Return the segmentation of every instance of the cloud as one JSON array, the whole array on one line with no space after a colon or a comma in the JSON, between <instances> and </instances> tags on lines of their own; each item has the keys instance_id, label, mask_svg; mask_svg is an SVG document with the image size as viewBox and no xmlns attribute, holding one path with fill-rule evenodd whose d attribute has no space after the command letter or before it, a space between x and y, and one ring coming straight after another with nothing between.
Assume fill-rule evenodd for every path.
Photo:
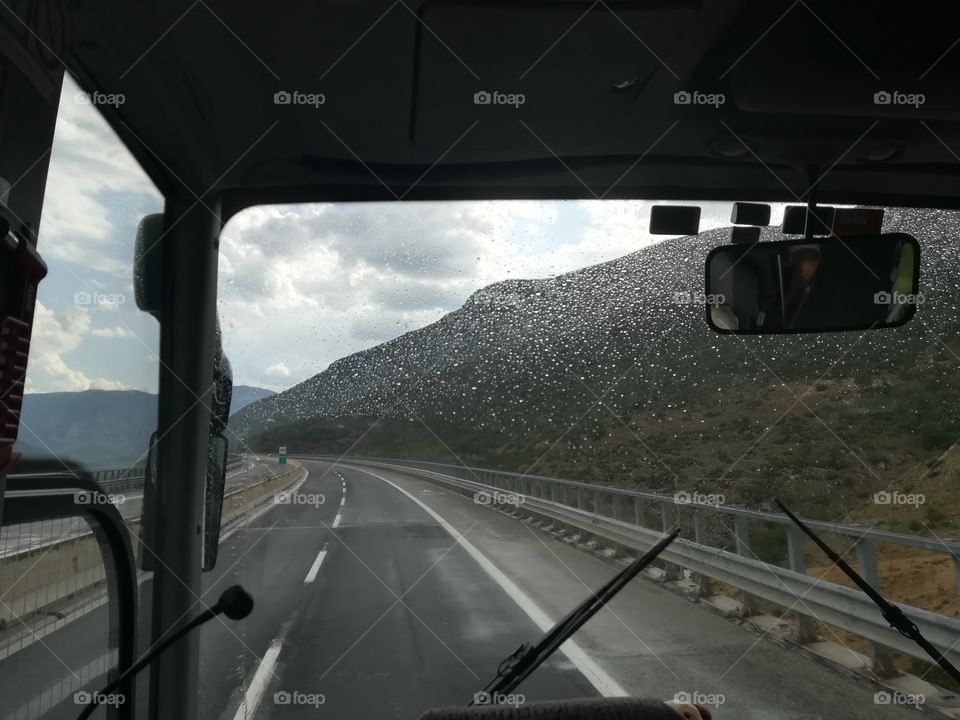
<instances>
[{"instance_id":1,"label":"cloud","mask_svg":"<svg viewBox=\"0 0 960 720\"><path fill-rule=\"evenodd\" d=\"M119 338L134 337L134 334L126 328L120 327L108 327L106 328L100 328L91 330L90 334L95 337L114 338Z\"/></svg>"},{"instance_id":2,"label":"cloud","mask_svg":"<svg viewBox=\"0 0 960 720\"><path fill-rule=\"evenodd\" d=\"M79 347L85 337L96 332L91 330L90 312L84 307L73 306L61 313L55 313L38 301L36 305L30 356L28 364L26 392L80 391L91 389L129 389L125 383L107 378L90 377L80 370L69 367L63 356Z\"/></svg>"},{"instance_id":3,"label":"cloud","mask_svg":"<svg viewBox=\"0 0 960 720\"><path fill-rule=\"evenodd\" d=\"M41 240L40 246L48 260L60 260L98 271L117 274L129 272L132 259L131 248L136 219L141 215L162 206L162 197L94 107L72 101L79 91L70 77L65 76L52 149L39 236ZM126 193L125 202L121 204L108 202L107 195L112 192ZM131 233L127 243L117 243L117 229Z\"/></svg>"},{"instance_id":4,"label":"cloud","mask_svg":"<svg viewBox=\"0 0 960 720\"><path fill-rule=\"evenodd\" d=\"M274 378L290 378L290 371L284 362L279 362L267 368L264 373L267 377Z\"/></svg>"}]
</instances>

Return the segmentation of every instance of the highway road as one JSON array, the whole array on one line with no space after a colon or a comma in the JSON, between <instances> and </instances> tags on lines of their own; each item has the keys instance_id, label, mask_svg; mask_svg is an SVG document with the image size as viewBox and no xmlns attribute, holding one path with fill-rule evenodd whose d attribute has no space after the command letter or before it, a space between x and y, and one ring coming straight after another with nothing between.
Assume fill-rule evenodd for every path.
<instances>
[{"instance_id":1,"label":"highway road","mask_svg":"<svg viewBox=\"0 0 960 720\"><path fill-rule=\"evenodd\" d=\"M215 620L201 629L202 718L414 718L430 706L465 704L493 675L499 662L523 642L536 640L546 623L555 620L614 573L619 566L563 543L485 506L399 472L304 461L309 474L288 504L270 505L224 537L217 570L207 575L203 603L213 603L222 589L239 581L253 594L257 605L251 616L238 623ZM782 648L646 579L638 579L575 636L575 641L518 689L525 701L621 693L668 699L678 692L698 693L722 703L716 716L752 720L826 718L918 718L911 708L873 704L874 685L846 676L799 651ZM51 678L66 679L106 653L107 608L101 607L0 663L0 692L4 699L2 717L48 691ZM73 717L76 708L70 705L45 717Z\"/></svg>"}]
</instances>

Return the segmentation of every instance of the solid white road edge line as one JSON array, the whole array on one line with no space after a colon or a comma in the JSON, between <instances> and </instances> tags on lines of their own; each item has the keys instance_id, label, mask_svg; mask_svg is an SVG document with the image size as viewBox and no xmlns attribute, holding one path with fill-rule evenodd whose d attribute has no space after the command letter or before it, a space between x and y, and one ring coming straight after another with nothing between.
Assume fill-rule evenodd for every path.
<instances>
[{"instance_id":1,"label":"solid white road edge line","mask_svg":"<svg viewBox=\"0 0 960 720\"><path fill-rule=\"evenodd\" d=\"M236 712L233 720L245 720L254 717L271 677L282 647L282 640L278 638L272 641L257 669Z\"/></svg>"},{"instance_id":2,"label":"solid white road edge line","mask_svg":"<svg viewBox=\"0 0 960 720\"><path fill-rule=\"evenodd\" d=\"M316 578L327 551L324 549L319 552L314 562L304 580L304 583L312 583Z\"/></svg>"},{"instance_id":3,"label":"solid white road edge line","mask_svg":"<svg viewBox=\"0 0 960 720\"><path fill-rule=\"evenodd\" d=\"M366 469L356 468L389 484L402 493L424 510L445 529L501 588L530 618L545 633L554 626L555 622L539 606L456 529L435 511L409 492L391 481ZM628 696L630 694L610 676L573 640L568 640L559 648L600 694L606 697Z\"/></svg>"}]
</instances>

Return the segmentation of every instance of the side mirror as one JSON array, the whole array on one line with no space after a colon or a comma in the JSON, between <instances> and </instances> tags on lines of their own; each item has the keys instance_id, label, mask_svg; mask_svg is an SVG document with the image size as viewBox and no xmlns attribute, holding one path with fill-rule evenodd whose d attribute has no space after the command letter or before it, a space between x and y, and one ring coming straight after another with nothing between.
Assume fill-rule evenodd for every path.
<instances>
[{"instance_id":1,"label":"side mirror","mask_svg":"<svg viewBox=\"0 0 960 720\"><path fill-rule=\"evenodd\" d=\"M164 229L164 214L150 214L141 219L137 231L134 254L134 291L136 303L139 309L152 315L159 321L161 317L163 272L162 257L162 241Z\"/></svg>"},{"instance_id":2,"label":"side mirror","mask_svg":"<svg viewBox=\"0 0 960 720\"><path fill-rule=\"evenodd\" d=\"M728 245L717 247L709 253L706 263L706 286L707 322L714 331L726 334L758 334L816 332L894 327L910 321L923 297L918 291L919 247L915 239L907 234L894 233L881 235Z\"/></svg>"},{"instance_id":3,"label":"side mirror","mask_svg":"<svg viewBox=\"0 0 960 720\"><path fill-rule=\"evenodd\" d=\"M204 504L202 569L207 572L215 567L219 540L228 451L228 444L224 435L229 417L232 395L233 382L231 365L223 351L221 329L218 317L215 334L214 371L206 471L204 481ZM163 280L163 249L164 217L161 213L144 216L139 225L135 245L134 270L134 287L136 302L139 309L150 314L162 323ZM154 433L149 451L145 476L144 509L141 531L141 546L150 546L157 521L153 499L156 492L156 442ZM141 565L145 571L152 568L152 557L141 552Z\"/></svg>"}]
</instances>

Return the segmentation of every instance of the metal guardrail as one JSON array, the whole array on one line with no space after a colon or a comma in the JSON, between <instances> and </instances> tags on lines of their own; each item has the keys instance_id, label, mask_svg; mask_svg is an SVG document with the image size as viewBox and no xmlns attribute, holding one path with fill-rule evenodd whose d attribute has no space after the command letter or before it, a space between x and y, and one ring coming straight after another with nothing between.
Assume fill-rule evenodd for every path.
<instances>
[{"instance_id":1,"label":"metal guardrail","mask_svg":"<svg viewBox=\"0 0 960 720\"><path fill-rule=\"evenodd\" d=\"M142 485L145 478L145 466L135 466L132 467L84 469L83 472L88 473L103 491L109 493L121 490L138 488ZM9 477L37 478L54 477L62 476L63 471L53 471L55 472L14 474ZM229 471L242 466L244 458L240 456L229 455L225 470Z\"/></svg>"},{"instance_id":2,"label":"metal guardrail","mask_svg":"<svg viewBox=\"0 0 960 720\"><path fill-rule=\"evenodd\" d=\"M797 642L805 643L817 640L813 620L819 620L870 641L872 669L881 676L896 674L890 650L929 662L928 656L914 643L889 627L876 606L861 592L805 574L806 537L784 516L722 505L691 504L671 496L606 487L562 479L419 461L351 458L352 462L415 473L420 477L471 494L483 493L489 504L541 519L613 548L644 552L658 540L662 532L677 523L681 512L690 511L695 539L679 539L664 551L667 579L679 579L681 567L691 571L702 595L705 577L746 592L745 610L748 615L753 597L785 608L799 619ZM820 531L854 538L862 575L875 586L879 585L875 545L889 543L951 555L955 570L960 566L960 543L954 540L942 541L874 529L809 520L810 525ZM960 662L960 620L907 605L896 603L911 618L936 648L956 664ZM761 561L750 548L749 528L759 522L787 527L789 569ZM709 544L707 519L712 516L732 517L736 553ZM655 506L663 524L660 530L645 526L650 505Z\"/></svg>"}]
</instances>

